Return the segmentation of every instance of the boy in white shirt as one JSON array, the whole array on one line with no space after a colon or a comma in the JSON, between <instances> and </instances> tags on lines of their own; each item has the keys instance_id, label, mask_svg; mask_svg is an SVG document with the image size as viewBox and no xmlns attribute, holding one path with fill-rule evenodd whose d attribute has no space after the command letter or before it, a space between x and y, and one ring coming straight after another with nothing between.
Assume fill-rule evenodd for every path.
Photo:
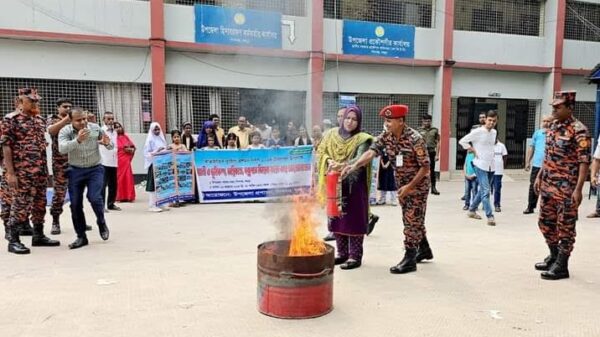
<instances>
[{"instance_id":1,"label":"boy in white shirt","mask_svg":"<svg viewBox=\"0 0 600 337\"><path fill-rule=\"evenodd\" d=\"M497 139L494 149L494 157L495 169L494 173L493 182L491 186L491 189L494 195L494 200L495 212L501 212L501 194L503 171L504 167L506 164L508 152L504 144Z\"/></svg>"},{"instance_id":2,"label":"boy in white shirt","mask_svg":"<svg viewBox=\"0 0 600 337\"><path fill-rule=\"evenodd\" d=\"M482 217L475 212L481 202L487 216L487 224L491 226L496 225L490 202L490 183L492 182L494 173L494 149L497 133L494 128L497 121L497 113L491 109L486 115L485 124L478 128L473 129L469 134L460 139L459 144L465 149L472 152L476 156L473 160L473 164L479 185L478 192L470 206L467 214L469 218L478 219Z\"/></svg>"}]
</instances>

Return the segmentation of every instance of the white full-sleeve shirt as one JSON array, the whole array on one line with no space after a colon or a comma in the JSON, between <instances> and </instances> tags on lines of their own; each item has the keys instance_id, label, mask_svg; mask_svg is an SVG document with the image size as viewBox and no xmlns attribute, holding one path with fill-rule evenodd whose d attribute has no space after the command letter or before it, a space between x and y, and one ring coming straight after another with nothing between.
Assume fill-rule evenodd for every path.
<instances>
[{"instance_id":1,"label":"white full-sleeve shirt","mask_svg":"<svg viewBox=\"0 0 600 337\"><path fill-rule=\"evenodd\" d=\"M495 170L494 157L494 150L497 133L496 129L489 130L483 126L472 130L469 134L468 134L459 140L459 144L465 149L471 148L471 143L476 152L476 156L473 161L473 164L480 169L485 171L492 172Z\"/></svg>"}]
</instances>

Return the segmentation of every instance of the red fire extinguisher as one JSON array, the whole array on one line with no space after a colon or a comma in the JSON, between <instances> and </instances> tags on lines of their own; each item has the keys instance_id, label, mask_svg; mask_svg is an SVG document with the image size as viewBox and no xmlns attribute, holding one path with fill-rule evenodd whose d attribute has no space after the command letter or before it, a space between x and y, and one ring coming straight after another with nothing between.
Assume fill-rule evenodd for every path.
<instances>
[{"instance_id":1,"label":"red fire extinguisher","mask_svg":"<svg viewBox=\"0 0 600 337\"><path fill-rule=\"evenodd\" d=\"M339 171L332 171L327 172L326 181L326 188L327 204L326 208L328 217L337 217L341 216L341 192L339 184L340 178L341 175Z\"/></svg>"}]
</instances>

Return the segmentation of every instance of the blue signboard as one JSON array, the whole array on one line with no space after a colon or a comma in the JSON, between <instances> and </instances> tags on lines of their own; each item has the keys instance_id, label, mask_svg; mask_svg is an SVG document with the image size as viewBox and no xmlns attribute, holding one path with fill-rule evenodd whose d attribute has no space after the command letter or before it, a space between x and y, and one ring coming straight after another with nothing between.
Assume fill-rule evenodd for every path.
<instances>
[{"instance_id":1,"label":"blue signboard","mask_svg":"<svg viewBox=\"0 0 600 337\"><path fill-rule=\"evenodd\" d=\"M195 42L200 43L205 43L268 48L281 48L282 44L281 33L281 13L262 11L231 8L216 6L195 4Z\"/></svg>"},{"instance_id":2,"label":"blue signboard","mask_svg":"<svg viewBox=\"0 0 600 337\"><path fill-rule=\"evenodd\" d=\"M348 20L344 20L343 33L343 54L350 54L402 58L414 58L415 27L407 25L389 24Z\"/></svg>"}]
</instances>

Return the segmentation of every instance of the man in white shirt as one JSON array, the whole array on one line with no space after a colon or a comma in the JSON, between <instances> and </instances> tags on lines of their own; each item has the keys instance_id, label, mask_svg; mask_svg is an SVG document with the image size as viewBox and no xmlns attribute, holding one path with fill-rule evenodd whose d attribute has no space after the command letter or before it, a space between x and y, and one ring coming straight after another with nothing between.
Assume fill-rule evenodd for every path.
<instances>
[{"instance_id":1,"label":"man in white shirt","mask_svg":"<svg viewBox=\"0 0 600 337\"><path fill-rule=\"evenodd\" d=\"M508 153L505 145L501 141L497 140L494 150L495 172L494 170L493 182L491 185L492 191L494 195L494 202L495 212L501 212L501 195L502 183L503 171L507 161Z\"/></svg>"},{"instance_id":2,"label":"man in white shirt","mask_svg":"<svg viewBox=\"0 0 600 337\"><path fill-rule=\"evenodd\" d=\"M591 185L596 188L597 192L597 198L595 211L588 215L587 218L596 218L600 217L600 190L599 186L600 156L600 136L597 141L595 150L593 154L591 168Z\"/></svg>"},{"instance_id":3,"label":"man in white shirt","mask_svg":"<svg viewBox=\"0 0 600 337\"><path fill-rule=\"evenodd\" d=\"M497 113L491 109L486 115L485 124L478 128L474 129L460 140L459 143L463 148L474 153L475 157L473 163L479 186L478 192L470 206L467 214L469 218L480 219L482 218L475 212L482 202L487 219L487 224L491 226L496 225L490 201L490 183L492 182L495 168L494 157L494 148L497 136L497 132L494 128L497 122Z\"/></svg>"},{"instance_id":4,"label":"man in white shirt","mask_svg":"<svg viewBox=\"0 0 600 337\"><path fill-rule=\"evenodd\" d=\"M102 190L103 201L108 210L119 211L122 209L115 205L117 189L117 165L118 161L117 156L117 148L116 146L110 150L105 147L100 147L101 163L104 168L104 186ZM102 128L108 137L109 137L112 144L117 144L117 132L113 129L114 119L114 114L109 111L104 113L103 121L104 125ZM107 198L106 191L108 187L108 196Z\"/></svg>"}]
</instances>

